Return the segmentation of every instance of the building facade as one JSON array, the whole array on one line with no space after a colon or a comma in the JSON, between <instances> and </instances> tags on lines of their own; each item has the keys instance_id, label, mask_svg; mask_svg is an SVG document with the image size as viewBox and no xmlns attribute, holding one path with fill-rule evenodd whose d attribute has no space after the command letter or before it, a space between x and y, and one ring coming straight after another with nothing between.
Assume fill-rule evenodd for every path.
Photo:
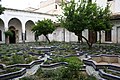
<instances>
[{"instance_id":1,"label":"building facade","mask_svg":"<svg viewBox=\"0 0 120 80\"><path fill-rule=\"evenodd\" d=\"M14 34L13 37L9 37L10 44L11 43L19 43L24 41L27 42L33 42L35 41L35 37L33 32L32 34L31 27L39 20L43 20L44 18L53 20L55 23L57 19L58 18L54 15L60 15L62 14L62 10L60 4L61 1L59 0L48 0L40 3L40 6L36 9L30 7L24 10L11 9L7 8L4 12L4 14L0 15L0 43L5 43L5 38L4 31L7 31L8 29L12 30L13 34ZM96 1L97 4L102 7L105 7L107 3L110 3L111 7L110 8L112 12L114 17L111 21L114 25L112 30L108 32L101 32L102 36L102 40L101 38L102 43L120 43L120 16L119 18L120 12L120 8L118 7L120 4L120 0L91 0L92 2ZM66 41L64 42L77 41L78 39L78 38L74 33L70 32L64 28L58 27L57 28L52 34L48 34L50 41ZM82 35L86 37L86 38L90 40L91 38L91 34L88 30L84 30L86 31L83 31ZM42 34L39 38L39 41L46 41L46 39ZM96 33L96 37L95 40L98 41L99 39L99 33Z\"/></svg>"}]
</instances>

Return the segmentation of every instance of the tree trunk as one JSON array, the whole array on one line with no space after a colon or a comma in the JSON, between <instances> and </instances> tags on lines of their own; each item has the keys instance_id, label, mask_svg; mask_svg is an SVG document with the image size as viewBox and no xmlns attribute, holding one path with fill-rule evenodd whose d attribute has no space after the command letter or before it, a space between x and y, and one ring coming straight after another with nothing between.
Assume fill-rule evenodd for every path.
<instances>
[{"instance_id":1,"label":"tree trunk","mask_svg":"<svg viewBox=\"0 0 120 80\"><path fill-rule=\"evenodd\" d=\"M44 35L48 41L50 44L50 41L47 35Z\"/></svg>"},{"instance_id":2,"label":"tree trunk","mask_svg":"<svg viewBox=\"0 0 120 80\"><path fill-rule=\"evenodd\" d=\"M94 43L90 43L84 36L80 36L84 39L85 39L86 43L87 42L89 49L91 49L93 44Z\"/></svg>"},{"instance_id":3,"label":"tree trunk","mask_svg":"<svg viewBox=\"0 0 120 80\"><path fill-rule=\"evenodd\" d=\"M7 44L8 46L9 42L9 36L5 36L5 44Z\"/></svg>"},{"instance_id":4,"label":"tree trunk","mask_svg":"<svg viewBox=\"0 0 120 80\"><path fill-rule=\"evenodd\" d=\"M35 41L38 42L38 37L39 36L35 35Z\"/></svg>"},{"instance_id":5,"label":"tree trunk","mask_svg":"<svg viewBox=\"0 0 120 80\"><path fill-rule=\"evenodd\" d=\"M80 36L78 36L78 43L80 43Z\"/></svg>"}]
</instances>

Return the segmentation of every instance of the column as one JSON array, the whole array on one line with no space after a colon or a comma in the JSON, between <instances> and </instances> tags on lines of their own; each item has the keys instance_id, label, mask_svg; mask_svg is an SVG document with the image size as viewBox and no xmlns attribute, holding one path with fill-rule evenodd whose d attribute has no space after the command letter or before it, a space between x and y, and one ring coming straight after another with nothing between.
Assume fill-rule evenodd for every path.
<instances>
[{"instance_id":1,"label":"column","mask_svg":"<svg viewBox=\"0 0 120 80\"><path fill-rule=\"evenodd\" d=\"M22 22L22 42L25 43L25 24L26 23Z\"/></svg>"}]
</instances>

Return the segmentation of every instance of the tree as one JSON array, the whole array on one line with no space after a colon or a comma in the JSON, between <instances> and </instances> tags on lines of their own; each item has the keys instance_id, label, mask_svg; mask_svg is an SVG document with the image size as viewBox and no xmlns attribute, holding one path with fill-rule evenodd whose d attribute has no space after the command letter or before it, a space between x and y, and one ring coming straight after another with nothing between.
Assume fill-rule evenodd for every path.
<instances>
[{"instance_id":1,"label":"tree","mask_svg":"<svg viewBox=\"0 0 120 80\"><path fill-rule=\"evenodd\" d=\"M64 16L61 16L59 20L61 22L61 26L62 26L69 30L70 31L75 33L78 37L78 43L80 41L82 33L83 30L87 28L86 27L85 24L86 26L85 18L88 18L86 17L82 17L85 16L84 12L83 11L85 7L85 6L84 2L80 2L84 4L80 4L78 9L75 8L79 6L75 6L78 4L74 2L76 1L72 0L68 3L64 3L63 1L62 6L62 8L64 12L63 13ZM81 27L78 26L81 25ZM82 13L79 13L80 12Z\"/></svg>"},{"instance_id":2,"label":"tree","mask_svg":"<svg viewBox=\"0 0 120 80\"><path fill-rule=\"evenodd\" d=\"M0 15L4 13L2 12L6 9L0 5Z\"/></svg>"},{"instance_id":3,"label":"tree","mask_svg":"<svg viewBox=\"0 0 120 80\"><path fill-rule=\"evenodd\" d=\"M37 37L43 34L45 36L49 43L50 43L50 41L47 35L50 33L52 33L55 29L54 23L49 19L45 19L40 21L39 19L37 23L36 21L36 24L32 27L32 31L35 32L35 36Z\"/></svg>"},{"instance_id":4,"label":"tree","mask_svg":"<svg viewBox=\"0 0 120 80\"><path fill-rule=\"evenodd\" d=\"M90 48L91 48L93 43L88 41L83 35L82 37L82 31L86 30L84 29L89 29L93 31L97 31L95 30L99 31L109 29L110 29L112 28L108 26L110 26L110 15L109 6L107 5L108 6L104 8L106 9L104 9L100 7L98 7L96 3L93 3L89 1L83 0L79 0L76 4L75 0L71 0L69 3L65 3L63 0L62 3L63 15L62 14L59 18L59 22L60 20L61 26L62 26L69 30L70 31L75 33L78 37L78 41L82 40L82 38L85 39L89 47Z\"/></svg>"},{"instance_id":5,"label":"tree","mask_svg":"<svg viewBox=\"0 0 120 80\"><path fill-rule=\"evenodd\" d=\"M111 13L109 9L109 8L110 7L108 3L107 6L104 8L102 8L98 6L94 3L94 7L92 9L92 14L89 18L91 22L90 23L88 29L94 31L95 32L99 32L99 41L101 44L101 31L105 31L113 29L112 28L112 24L110 20L111 18Z\"/></svg>"},{"instance_id":6,"label":"tree","mask_svg":"<svg viewBox=\"0 0 120 80\"><path fill-rule=\"evenodd\" d=\"M13 36L13 34L11 30L8 30L4 32L5 36L5 43L8 44L9 44L9 37L12 36Z\"/></svg>"}]
</instances>

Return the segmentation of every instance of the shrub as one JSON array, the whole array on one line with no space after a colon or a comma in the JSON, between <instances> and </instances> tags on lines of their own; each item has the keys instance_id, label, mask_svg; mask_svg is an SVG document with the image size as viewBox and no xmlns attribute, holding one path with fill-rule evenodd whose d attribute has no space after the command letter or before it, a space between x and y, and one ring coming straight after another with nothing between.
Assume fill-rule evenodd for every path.
<instances>
[{"instance_id":1,"label":"shrub","mask_svg":"<svg viewBox=\"0 0 120 80\"><path fill-rule=\"evenodd\" d=\"M18 63L23 64L25 63L24 57L20 55L15 55L17 54L13 55L11 60L11 64L20 64Z\"/></svg>"},{"instance_id":2,"label":"shrub","mask_svg":"<svg viewBox=\"0 0 120 80\"><path fill-rule=\"evenodd\" d=\"M13 36L13 32L12 34L11 30L8 30L4 32L5 36Z\"/></svg>"}]
</instances>

